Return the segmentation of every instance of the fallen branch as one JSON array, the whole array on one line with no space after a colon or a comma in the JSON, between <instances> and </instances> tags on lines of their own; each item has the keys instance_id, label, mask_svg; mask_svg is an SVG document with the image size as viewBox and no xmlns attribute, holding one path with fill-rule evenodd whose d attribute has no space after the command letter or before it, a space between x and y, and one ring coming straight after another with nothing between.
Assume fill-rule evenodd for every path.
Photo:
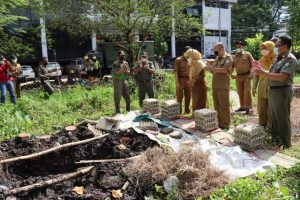
<instances>
[{"instance_id":1,"label":"fallen branch","mask_svg":"<svg viewBox=\"0 0 300 200\"><path fill-rule=\"evenodd\" d=\"M77 172L70 173L62 175L56 178L45 181L43 181L29 185L22 187L17 188L4 191L4 195L7 196L15 195L22 192L28 192L28 191L40 188L49 186L61 182L78 177L88 173L94 168L94 166L90 166L77 171Z\"/></svg>"},{"instance_id":2,"label":"fallen branch","mask_svg":"<svg viewBox=\"0 0 300 200\"><path fill-rule=\"evenodd\" d=\"M140 157L140 155L136 156L127 158L119 159L111 159L95 160L82 160L78 162L75 162L75 164L86 164L101 163L116 162L124 162L131 161Z\"/></svg>"},{"instance_id":3,"label":"fallen branch","mask_svg":"<svg viewBox=\"0 0 300 200\"><path fill-rule=\"evenodd\" d=\"M7 159L3 160L0 161L0 164L13 162L16 161L25 160L35 158L52 152L57 151L64 148L75 146L88 143L96 140L100 140L104 138L110 134L107 134L99 136L84 140L70 143L68 143L51 148L44 151L38 152L39 153L34 153L29 155L12 158Z\"/></svg>"},{"instance_id":4,"label":"fallen branch","mask_svg":"<svg viewBox=\"0 0 300 200\"><path fill-rule=\"evenodd\" d=\"M75 125L77 127L82 126L80 125L87 124L96 125L98 122L94 120L90 120L86 119L82 121Z\"/></svg>"}]
</instances>

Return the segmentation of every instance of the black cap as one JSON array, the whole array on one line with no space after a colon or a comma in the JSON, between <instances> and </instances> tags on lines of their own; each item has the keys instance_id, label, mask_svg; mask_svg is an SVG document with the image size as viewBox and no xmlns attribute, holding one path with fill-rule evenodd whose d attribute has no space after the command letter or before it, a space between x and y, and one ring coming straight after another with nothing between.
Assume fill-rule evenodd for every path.
<instances>
[{"instance_id":1,"label":"black cap","mask_svg":"<svg viewBox=\"0 0 300 200\"><path fill-rule=\"evenodd\" d=\"M189 46L185 46L184 49L184 51L186 51L190 49L191 49L193 48Z\"/></svg>"}]
</instances>

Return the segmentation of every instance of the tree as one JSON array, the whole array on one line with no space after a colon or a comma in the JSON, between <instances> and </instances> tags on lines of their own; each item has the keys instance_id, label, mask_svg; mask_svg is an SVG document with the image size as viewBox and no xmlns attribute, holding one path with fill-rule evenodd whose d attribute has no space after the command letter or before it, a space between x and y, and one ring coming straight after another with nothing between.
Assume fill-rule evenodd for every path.
<instances>
[{"instance_id":1,"label":"tree","mask_svg":"<svg viewBox=\"0 0 300 200\"><path fill-rule=\"evenodd\" d=\"M286 1L286 3L288 7L288 12L289 16L288 23L288 31L290 35L293 39L293 51L300 51L300 12L300 0L288 0L290 1Z\"/></svg>"},{"instance_id":2,"label":"tree","mask_svg":"<svg viewBox=\"0 0 300 200\"><path fill-rule=\"evenodd\" d=\"M254 59L259 60L257 59L261 58L261 45L263 42L263 38L264 36L260 33L259 33L254 36L256 37L250 38L246 38L246 43L245 50L249 51L252 55Z\"/></svg>"},{"instance_id":3,"label":"tree","mask_svg":"<svg viewBox=\"0 0 300 200\"><path fill-rule=\"evenodd\" d=\"M132 65L138 58L142 48L145 44L147 40L151 39L155 35L170 36L172 31L172 20L175 20L176 24L175 29L177 38L186 38L201 34L201 27L200 19L184 14L184 9L193 5L195 1L189 0L185 1L179 0L109 0L105 1L87 0L50 0L45 2L46 10L51 10L57 24L64 27L72 34L91 34L93 30L109 38L117 47L126 52L129 56L129 61ZM142 42L137 44L137 38Z\"/></svg>"},{"instance_id":4,"label":"tree","mask_svg":"<svg viewBox=\"0 0 300 200\"><path fill-rule=\"evenodd\" d=\"M268 40L278 28L278 24L279 24L282 6L284 5L284 0L238 0L236 4L233 5L232 10L232 37L235 41L239 40L243 40L248 37L254 37L258 33L263 33Z\"/></svg>"},{"instance_id":5,"label":"tree","mask_svg":"<svg viewBox=\"0 0 300 200\"><path fill-rule=\"evenodd\" d=\"M0 53L7 55L16 55L22 59L33 53L33 46L27 43L24 43L23 38L26 33L22 30L17 28L16 24L17 24L19 20L27 20L27 18L19 15L13 14L17 9L27 5L27 0L1 0L0 3L0 41L2 45L0 47Z\"/></svg>"}]
</instances>

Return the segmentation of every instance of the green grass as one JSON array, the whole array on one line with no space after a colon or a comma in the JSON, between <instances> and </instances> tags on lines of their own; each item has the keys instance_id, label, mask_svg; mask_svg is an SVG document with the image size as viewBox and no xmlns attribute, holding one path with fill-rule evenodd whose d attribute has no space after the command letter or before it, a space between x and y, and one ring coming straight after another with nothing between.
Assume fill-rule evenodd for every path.
<instances>
[{"instance_id":1,"label":"green grass","mask_svg":"<svg viewBox=\"0 0 300 200\"><path fill-rule=\"evenodd\" d=\"M78 85L63 92L56 92L47 99L42 98L44 95L42 89L37 91L25 91L20 99L18 99L16 107L10 103L0 106L0 140L8 139L22 132L26 132L34 135L49 134L53 133L57 129L76 123L84 119L98 119L102 116L110 116L114 115L114 111L113 88L111 83L105 83L100 85L86 88ZM166 79L163 74L156 85L156 97L159 99L170 99L175 97L175 86L174 79L172 74L168 74ZM139 109L137 91L134 80L131 78L129 82L133 92L131 95L131 109L135 110ZM121 111L124 112L125 104L123 98L121 101Z\"/></svg>"},{"instance_id":2,"label":"green grass","mask_svg":"<svg viewBox=\"0 0 300 200\"><path fill-rule=\"evenodd\" d=\"M263 173L258 173L250 177L241 178L229 184L210 195L210 200L247 200L262 200L281 199L290 200L299 199L300 191L300 163L292 168L288 169L279 168L275 171L270 171Z\"/></svg>"},{"instance_id":3,"label":"green grass","mask_svg":"<svg viewBox=\"0 0 300 200\"><path fill-rule=\"evenodd\" d=\"M294 79L294 83L296 84L300 84L300 73L296 73Z\"/></svg>"}]
</instances>

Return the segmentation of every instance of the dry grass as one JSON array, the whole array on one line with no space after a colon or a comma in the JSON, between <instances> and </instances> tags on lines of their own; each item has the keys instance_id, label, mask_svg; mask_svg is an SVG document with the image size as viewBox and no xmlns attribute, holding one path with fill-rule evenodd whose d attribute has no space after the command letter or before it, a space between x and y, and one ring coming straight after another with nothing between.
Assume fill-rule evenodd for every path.
<instances>
[{"instance_id":1,"label":"dry grass","mask_svg":"<svg viewBox=\"0 0 300 200\"><path fill-rule=\"evenodd\" d=\"M219 171L212 167L209 161L208 154L200 152L193 151L189 148L185 148L177 153L156 147L146 151L140 158L129 164L125 170L128 175L136 179L139 187L142 188L148 188L156 183L160 183L172 175L178 177L179 181L179 194L181 198L187 200L199 197L206 197L215 190L225 185L228 181L227 177L225 176L223 172Z\"/></svg>"}]
</instances>

